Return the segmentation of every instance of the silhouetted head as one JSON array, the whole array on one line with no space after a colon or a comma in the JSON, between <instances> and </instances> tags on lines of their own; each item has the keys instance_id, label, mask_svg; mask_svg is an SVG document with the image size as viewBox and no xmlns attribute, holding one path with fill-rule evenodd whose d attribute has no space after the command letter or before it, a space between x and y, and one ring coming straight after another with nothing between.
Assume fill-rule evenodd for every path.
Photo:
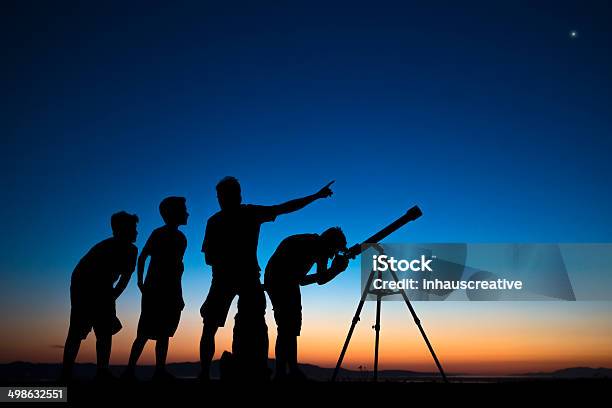
<instances>
[{"instance_id":1,"label":"silhouetted head","mask_svg":"<svg viewBox=\"0 0 612 408\"><path fill-rule=\"evenodd\" d=\"M176 226L181 225L187 225L187 220L189 215L186 208L186 199L183 197L170 196L162 200L159 206L159 210L164 222L168 225Z\"/></svg>"},{"instance_id":2,"label":"silhouetted head","mask_svg":"<svg viewBox=\"0 0 612 408\"><path fill-rule=\"evenodd\" d=\"M134 214L130 214L124 211L121 211L116 213L111 216L111 227L113 232L113 236L120 239L125 240L129 242L136 242L137 233L137 224L139 220L138 216Z\"/></svg>"},{"instance_id":3,"label":"silhouetted head","mask_svg":"<svg viewBox=\"0 0 612 408\"><path fill-rule=\"evenodd\" d=\"M333 227L328 229L321 234L326 252L325 254L328 258L332 258L334 255L340 251L346 251L346 247L347 243L346 238L343 232L340 227Z\"/></svg>"},{"instance_id":4,"label":"silhouetted head","mask_svg":"<svg viewBox=\"0 0 612 408\"><path fill-rule=\"evenodd\" d=\"M240 182L234 177L230 176L226 176L219 181L216 186L217 196L219 204L222 210L230 210L239 207L242 202Z\"/></svg>"}]
</instances>

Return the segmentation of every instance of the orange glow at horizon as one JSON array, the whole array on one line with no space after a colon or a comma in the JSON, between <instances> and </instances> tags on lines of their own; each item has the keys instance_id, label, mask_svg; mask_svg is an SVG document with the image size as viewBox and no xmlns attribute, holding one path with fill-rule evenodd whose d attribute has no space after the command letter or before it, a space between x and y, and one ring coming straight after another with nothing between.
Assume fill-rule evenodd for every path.
<instances>
[{"instance_id":1,"label":"orange glow at horizon","mask_svg":"<svg viewBox=\"0 0 612 408\"><path fill-rule=\"evenodd\" d=\"M420 303L415 305L427 333L446 371L452 373L500 375L552 370L575 366L612 367L612 352L609 345L612 338L612 322L609 303L594 303L502 304L477 305L443 302L435 305ZM401 302L383 302L380 353L380 368L435 372L436 367L409 313ZM326 367L334 367L354 311L351 305L330 311L323 307L305 305L302 334L299 340L299 361ZM13 331L2 333L1 362L17 361L61 362L62 346L68 319L58 323L48 319L34 328L16 324ZM354 369L361 366L368 370L372 368L374 332L371 328L374 320L374 303L367 302L345 358L344 367ZM197 311L188 309L184 312L178 332L171 341L168 362L198 361L198 350L202 324ZM119 310L125 328L113 340L112 364L123 364L127 361L138 318L137 312ZM231 349L234 306L224 328L219 329L215 359L225 350ZM95 362L95 339L92 333L83 343L78 362ZM274 345L276 330L270 308L267 315L270 339L270 357L274 358ZM149 342L139 364L154 364L153 342Z\"/></svg>"}]
</instances>

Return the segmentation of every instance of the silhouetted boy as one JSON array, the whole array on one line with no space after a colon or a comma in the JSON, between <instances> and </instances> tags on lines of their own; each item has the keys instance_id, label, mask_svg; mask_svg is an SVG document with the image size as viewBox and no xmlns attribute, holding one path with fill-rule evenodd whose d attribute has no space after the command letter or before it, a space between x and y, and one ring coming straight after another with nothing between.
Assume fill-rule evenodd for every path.
<instances>
[{"instance_id":1,"label":"silhouetted boy","mask_svg":"<svg viewBox=\"0 0 612 408\"><path fill-rule=\"evenodd\" d=\"M112 215L111 219L112 237L100 242L90 249L77 265L72 273L70 290L71 300L70 324L64 349L62 373L61 377L64 382L70 380L73 368L81 343L93 328L96 338L97 370L96 379L107 379L112 377L108 369L112 343L112 335L116 334L122 327L116 315L115 301L125 289L134 270L138 251L134 244L137 234L138 216L121 211Z\"/></svg>"},{"instance_id":2,"label":"silhouetted boy","mask_svg":"<svg viewBox=\"0 0 612 408\"><path fill-rule=\"evenodd\" d=\"M156 358L155 381L173 378L165 369L169 340L174 334L177 328L184 305L182 294L181 280L184 269L183 258L187 243L185 235L177 228L181 225L186 225L188 216L184 197L167 197L159 204L159 211L166 225L154 230L143 248L138 260L138 286L142 292L141 313L138 325L137 336L132 347L128 365L124 374L124 378L130 378L134 376L135 367L148 339L156 340L155 354ZM151 257L146 277L143 284L144 267L147 257Z\"/></svg>"},{"instance_id":3,"label":"silhouetted boy","mask_svg":"<svg viewBox=\"0 0 612 408\"><path fill-rule=\"evenodd\" d=\"M210 366L215 350L214 337L219 327L223 327L234 296L239 295L233 350L239 360L258 360L253 371L267 370L267 327L265 323L265 295L260 280L260 269L257 258L257 248L261 223L274 221L277 216L298 210L318 199L331 196L330 182L315 194L274 206L242 205L241 186L235 177L225 177L216 186L218 200L221 210L209 218L202 247L205 257L205 262L212 267L213 278L208 295L201 309L204 324L200 346L200 352L202 368L201 379L208 379Z\"/></svg>"},{"instance_id":4,"label":"silhouetted boy","mask_svg":"<svg viewBox=\"0 0 612 408\"><path fill-rule=\"evenodd\" d=\"M346 239L340 228L336 227L324 231L321 235L315 234L303 234L291 236L283 240L274 253L268 263L265 271L264 284L272 303L277 329L277 336L275 352L276 358L276 380L286 379L286 369L288 364L290 377L294 379L305 379L304 374L299 370L297 360L297 338L301 333L302 311L300 286L316 283L320 285L327 283L348 267L348 258L337 253L346 249ZM316 262L316 274L307 275L309 271ZM333 258L331 268L327 268L328 260Z\"/></svg>"}]
</instances>

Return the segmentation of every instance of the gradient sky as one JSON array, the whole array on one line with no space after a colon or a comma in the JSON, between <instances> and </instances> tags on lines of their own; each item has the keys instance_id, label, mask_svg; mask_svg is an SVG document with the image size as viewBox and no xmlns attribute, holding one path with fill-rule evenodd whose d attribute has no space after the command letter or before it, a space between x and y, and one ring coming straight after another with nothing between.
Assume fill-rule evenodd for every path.
<instances>
[{"instance_id":1,"label":"gradient sky","mask_svg":"<svg viewBox=\"0 0 612 408\"><path fill-rule=\"evenodd\" d=\"M107 2L98 5L67 2L3 2L0 25L2 47L0 131L1 224L0 360L59 361L69 319L69 274L89 247L110 235L109 214L123 209L140 215L138 247L161 222L156 206L165 195L186 195L191 218L184 231L188 239L184 278L185 312L168 356L171 361L196 360L201 323L198 312L212 276L199 251L206 219L218 209L213 185L225 174L240 178L246 203L273 204L312 193L333 178L335 196L262 227L259 256L262 266L284 236L341 225L351 242L360 241L416 203L426 215L393 235L392 242L612 242L612 165L608 155L612 148L612 6L607 1L395 2L245 2L143 3ZM415 305L443 363L449 371L504 373L558 368L573 365L612 366L612 304L608 302L473 303L419 303ZM325 287L304 288L304 327L299 350L302 361L333 366L360 294L357 261L340 278ZM380 366L436 370L414 326L401 303L385 303ZM115 339L112 362L125 364L139 314L139 293L133 280L117 306L125 328ZM373 335L370 303L347 356L348 367L371 366ZM79 361L94 361L92 335L84 344ZM218 352L230 346L230 325L220 331ZM153 362L151 348L141 361ZM273 321L269 320L271 340L276 335Z\"/></svg>"}]
</instances>

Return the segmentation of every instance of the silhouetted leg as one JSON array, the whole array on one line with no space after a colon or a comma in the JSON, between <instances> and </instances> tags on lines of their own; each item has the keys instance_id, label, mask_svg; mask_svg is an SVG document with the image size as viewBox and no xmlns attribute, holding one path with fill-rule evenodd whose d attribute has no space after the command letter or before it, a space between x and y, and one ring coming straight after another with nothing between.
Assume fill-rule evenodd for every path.
<instances>
[{"instance_id":1,"label":"silhouetted leg","mask_svg":"<svg viewBox=\"0 0 612 408\"><path fill-rule=\"evenodd\" d=\"M155 350L156 356L156 370L162 372L160 371L165 371L166 360L168 351L169 343L169 338L167 337L157 338Z\"/></svg>"},{"instance_id":2,"label":"silhouetted leg","mask_svg":"<svg viewBox=\"0 0 612 408\"><path fill-rule=\"evenodd\" d=\"M137 337L132 346L128 364L125 371L129 374L133 374L138 360L142 353L148 339L141 337Z\"/></svg>"},{"instance_id":3,"label":"silhouetted leg","mask_svg":"<svg viewBox=\"0 0 612 408\"><path fill-rule=\"evenodd\" d=\"M215 335L219 327L204 324L200 344L200 356L202 372L200 373L201 378L208 379L210 375L210 367L215 351Z\"/></svg>"},{"instance_id":4,"label":"silhouetted leg","mask_svg":"<svg viewBox=\"0 0 612 408\"><path fill-rule=\"evenodd\" d=\"M294 374L300 372L298 367L297 356L297 336L293 335L288 335L286 340L287 348L287 362L289 366L290 373Z\"/></svg>"},{"instance_id":5,"label":"silhouetted leg","mask_svg":"<svg viewBox=\"0 0 612 408\"><path fill-rule=\"evenodd\" d=\"M280 331L277 336L275 348L275 374L277 378L280 378L286 376L287 361L286 342L283 337L285 337Z\"/></svg>"},{"instance_id":6,"label":"silhouetted leg","mask_svg":"<svg viewBox=\"0 0 612 408\"><path fill-rule=\"evenodd\" d=\"M257 280L250 284L244 285L239 294L234 330L232 349L240 368L241 375L257 380L269 381L269 371L267 364L269 347L267 326L265 320L266 304L265 293L260 282Z\"/></svg>"},{"instance_id":7,"label":"silhouetted leg","mask_svg":"<svg viewBox=\"0 0 612 408\"><path fill-rule=\"evenodd\" d=\"M69 332L66 339L63 356L63 362L61 376L61 380L68 380L72 377L72 373L76 358L77 357L81 342L81 338L69 330Z\"/></svg>"},{"instance_id":8,"label":"silhouetted leg","mask_svg":"<svg viewBox=\"0 0 612 408\"><path fill-rule=\"evenodd\" d=\"M109 362L111 353L112 343L112 336L110 333L106 334L96 335L96 345L97 363L97 367L98 373L104 373L108 372Z\"/></svg>"}]
</instances>

